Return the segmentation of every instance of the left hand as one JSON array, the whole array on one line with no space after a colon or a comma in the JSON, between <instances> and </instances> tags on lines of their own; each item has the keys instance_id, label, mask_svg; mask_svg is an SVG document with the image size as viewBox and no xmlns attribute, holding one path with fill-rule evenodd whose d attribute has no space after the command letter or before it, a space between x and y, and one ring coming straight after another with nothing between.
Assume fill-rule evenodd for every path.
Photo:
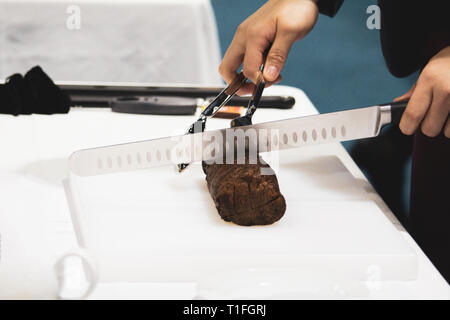
<instances>
[{"instance_id":1,"label":"left hand","mask_svg":"<svg viewBox=\"0 0 450 320\"><path fill-rule=\"evenodd\" d=\"M444 135L450 139L450 121L449 117L450 107L450 46L443 49L430 60L421 73L417 81L408 92L393 101L401 101L409 98L410 100L400 122L399 126L402 132L407 135L412 135L421 125L421 130L426 136L433 137L437 136L444 127Z\"/></svg>"}]
</instances>

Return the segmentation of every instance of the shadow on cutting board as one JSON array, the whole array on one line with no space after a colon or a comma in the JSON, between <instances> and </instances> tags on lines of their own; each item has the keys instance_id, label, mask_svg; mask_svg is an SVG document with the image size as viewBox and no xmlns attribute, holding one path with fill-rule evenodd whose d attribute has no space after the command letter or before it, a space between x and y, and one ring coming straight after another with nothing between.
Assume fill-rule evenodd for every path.
<instances>
[{"instance_id":1,"label":"shadow on cutting board","mask_svg":"<svg viewBox=\"0 0 450 320\"><path fill-rule=\"evenodd\" d=\"M58 158L54 159L40 160L30 163L18 170L17 172L31 177L49 184L57 185L61 185L61 181L68 176L69 171L68 166L68 160L65 158Z\"/></svg>"}]
</instances>

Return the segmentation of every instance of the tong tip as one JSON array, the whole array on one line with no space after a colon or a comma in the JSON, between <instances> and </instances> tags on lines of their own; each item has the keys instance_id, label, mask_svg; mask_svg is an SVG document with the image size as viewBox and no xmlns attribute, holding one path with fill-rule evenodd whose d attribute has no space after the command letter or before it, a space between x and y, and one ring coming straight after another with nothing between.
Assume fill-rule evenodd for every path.
<instances>
[{"instance_id":1,"label":"tong tip","mask_svg":"<svg viewBox=\"0 0 450 320\"><path fill-rule=\"evenodd\" d=\"M180 173L184 172L185 170L189 165L190 164L186 164L185 163L181 164L178 164L177 166L179 174Z\"/></svg>"}]
</instances>

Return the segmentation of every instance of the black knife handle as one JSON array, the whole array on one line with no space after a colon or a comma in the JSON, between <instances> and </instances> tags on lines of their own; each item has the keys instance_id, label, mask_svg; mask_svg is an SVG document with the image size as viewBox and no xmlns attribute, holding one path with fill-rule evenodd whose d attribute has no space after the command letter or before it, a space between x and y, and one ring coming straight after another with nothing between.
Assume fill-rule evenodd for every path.
<instances>
[{"instance_id":1,"label":"black knife handle","mask_svg":"<svg viewBox=\"0 0 450 320\"><path fill-rule=\"evenodd\" d=\"M110 102L110 106L113 112L124 113L141 114L164 115L193 115L196 113L197 105L197 99L185 97L167 97L163 96L137 97L129 96L131 97L125 97L114 99Z\"/></svg>"},{"instance_id":2,"label":"black knife handle","mask_svg":"<svg viewBox=\"0 0 450 320\"><path fill-rule=\"evenodd\" d=\"M404 100L397 102L392 102L379 105L382 106L389 106L391 107L390 112L391 110L391 124L398 125L399 125L402 116L404 112L409 101L410 100Z\"/></svg>"},{"instance_id":3,"label":"black knife handle","mask_svg":"<svg viewBox=\"0 0 450 320\"><path fill-rule=\"evenodd\" d=\"M263 96L260 101L258 107L261 108L291 109L295 104L295 98L291 96ZM229 106L247 106L249 101L252 97L247 97L235 96L226 104Z\"/></svg>"},{"instance_id":4,"label":"black knife handle","mask_svg":"<svg viewBox=\"0 0 450 320\"><path fill-rule=\"evenodd\" d=\"M196 113L197 103L197 99L189 97L169 96L122 96L124 97L114 98L108 103L113 112L139 114L168 115L192 115ZM259 107L266 108L288 109L293 107L295 103L295 98L290 96L263 96L260 101ZM225 105L230 106L247 106L251 97L241 97L235 96Z\"/></svg>"}]
</instances>

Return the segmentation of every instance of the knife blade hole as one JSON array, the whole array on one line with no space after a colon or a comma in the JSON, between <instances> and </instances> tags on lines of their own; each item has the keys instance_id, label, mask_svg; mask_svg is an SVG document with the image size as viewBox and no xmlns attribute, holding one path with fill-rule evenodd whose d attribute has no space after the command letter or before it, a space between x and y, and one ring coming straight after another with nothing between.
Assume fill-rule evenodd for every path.
<instances>
[{"instance_id":1,"label":"knife blade hole","mask_svg":"<svg viewBox=\"0 0 450 320\"><path fill-rule=\"evenodd\" d=\"M128 154L127 157L127 161L130 166L132 162L132 158L130 154Z\"/></svg>"},{"instance_id":2,"label":"knife blade hole","mask_svg":"<svg viewBox=\"0 0 450 320\"><path fill-rule=\"evenodd\" d=\"M336 128L334 127L332 127L331 133L333 138L336 138Z\"/></svg>"},{"instance_id":3,"label":"knife blade hole","mask_svg":"<svg viewBox=\"0 0 450 320\"><path fill-rule=\"evenodd\" d=\"M287 134L283 134L283 142L286 146L288 143L288 138Z\"/></svg>"},{"instance_id":4,"label":"knife blade hole","mask_svg":"<svg viewBox=\"0 0 450 320\"><path fill-rule=\"evenodd\" d=\"M344 138L346 135L346 130L345 126L342 126L341 129L341 134Z\"/></svg>"},{"instance_id":5,"label":"knife blade hole","mask_svg":"<svg viewBox=\"0 0 450 320\"><path fill-rule=\"evenodd\" d=\"M305 131L303 131L302 137L305 143L307 141L308 137L307 132Z\"/></svg>"},{"instance_id":6,"label":"knife blade hole","mask_svg":"<svg viewBox=\"0 0 450 320\"><path fill-rule=\"evenodd\" d=\"M161 153L159 149L157 152L157 160L160 161L161 161Z\"/></svg>"},{"instance_id":7,"label":"knife blade hole","mask_svg":"<svg viewBox=\"0 0 450 320\"><path fill-rule=\"evenodd\" d=\"M122 159L119 155L117 158L117 163L120 168L122 165Z\"/></svg>"},{"instance_id":8,"label":"knife blade hole","mask_svg":"<svg viewBox=\"0 0 450 320\"><path fill-rule=\"evenodd\" d=\"M327 137L327 132L325 128L323 128L322 131L322 135L323 139L326 139Z\"/></svg>"},{"instance_id":9,"label":"knife blade hole","mask_svg":"<svg viewBox=\"0 0 450 320\"><path fill-rule=\"evenodd\" d=\"M147 152L146 155L147 162L151 162L151 153L149 152Z\"/></svg>"},{"instance_id":10,"label":"knife blade hole","mask_svg":"<svg viewBox=\"0 0 450 320\"><path fill-rule=\"evenodd\" d=\"M107 161L109 168L112 168L112 159L110 158L108 158Z\"/></svg>"},{"instance_id":11,"label":"knife blade hole","mask_svg":"<svg viewBox=\"0 0 450 320\"><path fill-rule=\"evenodd\" d=\"M315 129L313 129L312 133L312 137L314 141L317 139L317 133Z\"/></svg>"},{"instance_id":12,"label":"knife blade hole","mask_svg":"<svg viewBox=\"0 0 450 320\"><path fill-rule=\"evenodd\" d=\"M137 162L139 164L141 164L142 158L141 160L141 156L138 152L136 156Z\"/></svg>"},{"instance_id":13,"label":"knife blade hole","mask_svg":"<svg viewBox=\"0 0 450 320\"><path fill-rule=\"evenodd\" d=\"M296 132L294 132L292 137L295 144L296 143L297 143L298 140L298 136Z\"/></svg>"},{"instance_id":14,"label":"knife blade hole","mask_svg":"<svg viewBox=\"0 0 450 320\"><path fill-rule=\"evenodd\" d=\"M167 149L166 152L166 158L169 160L171 160L171 153L169 149Z\"/></svg>"}]
</instances>

